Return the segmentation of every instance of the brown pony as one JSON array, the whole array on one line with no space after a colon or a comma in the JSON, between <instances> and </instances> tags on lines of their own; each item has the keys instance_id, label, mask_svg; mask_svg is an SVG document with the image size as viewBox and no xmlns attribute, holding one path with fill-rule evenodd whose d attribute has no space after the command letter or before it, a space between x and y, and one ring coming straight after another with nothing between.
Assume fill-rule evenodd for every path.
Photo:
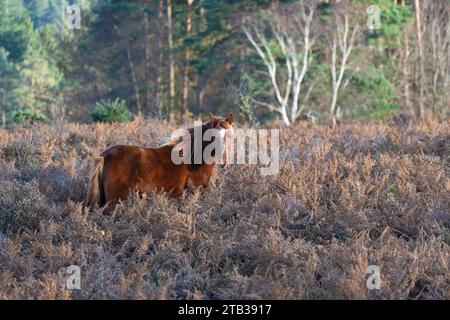
<instances>
[{"instance_id":1,"label":"brown pony","mask_svg":"<svg viewBox=\"0 0 450 320\"><path fill-rule=\"evenodd\" d=\"M192 161L188 163L174 164L171 157L172 150L181 140L173 140L158 148L149 148L125 145L117 145L109 147L97 158L91 178L85 205L91 207L106 206L103 210L103 214L109 214L120 200L126 200L130 192L166 192L172 197L180 197L190 179L194 187L206 186L215 167L215 163L207 164L202 158L201 163L196 164ZM233 117L231 113L226 119L210 114L210 121L201 125L202 134L209 129L232 129ZM194 133L194 127L188 130L191 137L191 145L193 145ZM202 152L214 139L209 142L202 142ZM190 159L193 160L193 152Z\"/></svg>"}]
</instances>

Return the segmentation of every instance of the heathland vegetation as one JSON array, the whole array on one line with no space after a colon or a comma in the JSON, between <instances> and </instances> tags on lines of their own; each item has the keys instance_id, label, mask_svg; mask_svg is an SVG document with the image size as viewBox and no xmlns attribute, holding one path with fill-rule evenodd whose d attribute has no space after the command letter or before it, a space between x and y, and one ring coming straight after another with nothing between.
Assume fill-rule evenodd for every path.
<instances>
[{"instance_id":1,"label":"heathland vegetation","mask_svg":"<svg viewBox=\"0 0 450 320\"><path fill-rule=\"evenodd\" d=\"M364 0L357 1L189 0L0 0L0 299L92 299L96 298L221 299L450 299L450 1ZM206 119L209 112L222 115L234 113L236 128L280 128L280 171L272 176L260 176L258 165L242 164L218 168L209 186L202 190L187 190L180 199L171 199L162 194L132 195L128 200L119 204L111 216L82 208L94 159L106 148L117 143L153 147L161 145L175 128L192 126L192 119ZM81 267L81 290L68 290L66 283L70 264ZM369 290L366 285L368 265L380 267L381 289Z\"/></svg>"},{"instance_id":2,"label":"heathland vegetation","mask_svg":"<svg viewBox=\"0 0 450 320\"><path fill-rule=\"evenodd\" d=\"M103 216L100 211L86 212L82 208L93 159L108 145L119 143L158 146L172 125L137 120L127 124L105 124L87 125L69 124L43 125L0 132L0 298L168 298L240 299L244 298L331 299L344 298L441 299L450 297L449 269L450 253L450 122L429 118L417 121L412 118L399 117L382 124L349 123L333 128L303 123L283 130L280 139L280 172L273 176L261 176L256 165L231 165L218 171L209 187L201 191L187 191L181 199L170 199L162 195L149 195L145 198L133 197L118 207L112 216ZM81 266L81 290L66 290L67 268L71 264ZM380 290L367 290L368 265L380 266L382 283Z\"/></svg>"}]
</instances>

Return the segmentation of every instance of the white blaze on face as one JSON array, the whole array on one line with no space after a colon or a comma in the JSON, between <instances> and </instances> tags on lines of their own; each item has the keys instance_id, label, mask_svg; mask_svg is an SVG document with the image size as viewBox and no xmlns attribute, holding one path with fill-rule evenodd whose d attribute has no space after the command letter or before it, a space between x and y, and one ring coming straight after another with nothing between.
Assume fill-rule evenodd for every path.
<instances>
[{"instance_id":1,"label":"white blaze on face","mask_svg":"<svg viewBox=\"0 0 450 320\"><path fill-rule=\"evenodd\" d=\"M222 164L223 164L227 163L229 159L227 159L228 153L232 153L231 147L232 148L231 144L233 143L234 135L234 129L231 125L228 129L222 128L219 131L220 142L222 147L222 155L221 153L222 159Z\"/></svg>"},{"instance_id":2,"label":"white blaze on face","mask_svg":"<svg viewBox=\"0 0 450 320\"><path fill-rule=\"evenodd\" d=\"M220 129L219 130L219 134L221 143L224 144L225 142L226 129L222 128Z\"/></svg>"},{"instance_id":3,"label":"white blaze on face","mask_svg":"<svg viewBox=\"0 0 450 320\"><path fill-rule=\"evenodd\" d=\"M230 141L234 141L232 137L229 141L230 130L232 130L232 127L226 129L222 127L217 127L206 130L203 136L203 141L214 141L206 146L203 151L203 158L207 164L211 164L215 162L218 162L222 164L226 164L228 162L226 160L228 152L233 153L228 150L229 148Z\"/></svg>"},{"instance_id":4,"label":"white blaze on face","mask_svg":"<svg viewBox=\"0 0 450 320\"><path fill-rule=\"evenodd\" d=\"M219 133L220 141L222 148L222 159L224 159L226 149L225 140L226 133L226 129L222 128L220 130L219 128Z\"/></svg>"}]
</instances>

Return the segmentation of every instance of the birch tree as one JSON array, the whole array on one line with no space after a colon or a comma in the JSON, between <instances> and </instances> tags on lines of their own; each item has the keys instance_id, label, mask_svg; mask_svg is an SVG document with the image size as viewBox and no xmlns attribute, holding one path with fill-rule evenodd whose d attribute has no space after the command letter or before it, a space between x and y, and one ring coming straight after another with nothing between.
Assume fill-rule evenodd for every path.
<instances>
[{"instance_id":1,"label":"birch tree","mask_svg":"<svg viewBox=\"0 0 450 320\"><path fill-rule=\"evenodd\" d=\"M431 66L431 87L432 99L431 104L433 113L435 113L440 101L447 98L449 90L450 80L450 8L447 4L440 2L431 2L426 8L426 23L429 27L430 30L427 34L427 39L431 60L430 68Z\"/></svg>"},{"instance_id":2,"label":"birch tree","mask_svg":"<svg viewBox=\"0 0 450 320\"><path fill-rule=\"evenodd\" d=\"M349 10L346 8L337 8L337 6L333 12L332 24L329 29L328 35L330 54L330 65L331 87L331 100L329 113L334 125L336 124L336 120L340 117L341 109L337 106L339 91L342 84L345 72L348 66L348 61L353 48L354 43L357 30L357 24L353 27L350 26L349 17Z\"/></svg>"},{"instance_id":3,"label":"birch tree","mask_svg":"<svg viewBox=\"0 0 450 320\"><path fill-rule=\"evenodd\" d=\"M305 101L301 101L302 86L310 66L311 50L315 40L313 33L314 7L305 1L301 1L297 4L288 6L276 5L266 12L268 16L265 22L259 23L255 20L250 20L243 28L244 34L262 61L268 73L274 97L273 101L266 102L251 98L252 102L259 106L265 107L280 114L285 125L291 125L299 118L305 107ZM277 51L281 52L281 57L277 56Z\"/></svg>"}]
</instances>

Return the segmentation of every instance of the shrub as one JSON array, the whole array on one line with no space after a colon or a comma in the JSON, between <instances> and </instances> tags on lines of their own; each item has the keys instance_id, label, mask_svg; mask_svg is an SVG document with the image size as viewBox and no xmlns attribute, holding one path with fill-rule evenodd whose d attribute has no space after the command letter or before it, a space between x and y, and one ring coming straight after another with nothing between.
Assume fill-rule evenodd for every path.
<instances>
[{"instance_id":1,"label":"shrub","mask_svg":"<svg viewBox=\"0 0 450 320\"><path fill-rule=\"evenodd\" d=\"M37 181L28 182L30 183L21 184L15 181L5 181L0 183L0 231L3 233L12 232L12 233L16 232L21 228L28 228L34 230L36 229L41 219L49 217L50 212L46 204L46 199L39 191Z\"/></svg>"},{"instance_id":2,"label":"shrub","mask_svg":"<svg viewBox=\"0 0 450 320\"><path fill-rule=\"evenodd\" d=\"M14 142L3 147L2 152L3 150L3 157L7 162L13 162L16 168L19 169L27 167L33 167L39 165L39 159L38 154L31 143L22 141Z\"/></svg>"},{"instance_id":3,"label":"shrub","mask_svg":"<svg viewBox=\"0 0 450 320\"><path fill-rule=\"evenodd\" d=\"M11 118L12 122L21 124L26 123L41 122L45 122L48 120L47 116L40 111L32 108L23 108L25 109L20 109L12 112L11 114Z\"/></svg>"},{"instance_id":4,"label":"shrub","mask_svg":"<svg viewBox=\"0 0 450 320\"><path fill-rule=\"evenodd\" d=\"M91 113L91 115L94 121L111 123L116 122L122 123L125 122L129 122L131 119L131 114L125 101L118 99L112 100L114 101L108 100L102 100L96 103Z\"/></svg>"}]
</instances>

